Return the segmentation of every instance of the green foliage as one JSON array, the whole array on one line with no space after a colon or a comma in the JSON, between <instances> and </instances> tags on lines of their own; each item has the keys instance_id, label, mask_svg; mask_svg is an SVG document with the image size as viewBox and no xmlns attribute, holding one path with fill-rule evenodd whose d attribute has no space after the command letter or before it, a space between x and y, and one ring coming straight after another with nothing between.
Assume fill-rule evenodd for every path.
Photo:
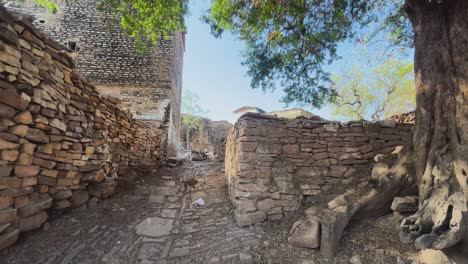
<instances>
[{"instance_id":1,"label":"green foliage","mask_svg":"<svg viewBox=\"0 0 468 264\"><path fill-rule=\"evenodd\" d=\"M55 13L58 10L59 6L55 3L51 1L47 0L36 0L37 3L41 6L47 9L51 12Z\"/></svg>"},{"instance_id":2,"label":"green foliage","mask_svg":"<svg viewBox=\"0 0 468 264\"><path fill-rule=\"evenodd\" d=\"M142 51L146 50L160 41L161 37L168 38L175 32L187 31L184 21L184 17L188 12L188 0L100 0L99 9L110 17L118 19L123 30L130 36L135 38L137 50Z\"/></svg>"},{"instance_id":3,"label":"green foliage","mask_svg":"<svg viewBox=\"0 0 468 264\"><path fill-rule=\"evenodd\" d=\"M274 90L279 84L284 90L286 95L282 100L287 103L294 102L310 104L316 107L321 107L325 102L334 100L338 93L333 89L330 74L323 68L338 58L336 51L338 43L356 36L356 31L362 26L377 22L380 17L382 8L389 8L399 3L390 4L386 1L380 0L336 0L332 1L312 0L212 0L212 7L205 19L210 24L214 34L218 35L227 29L246 43L245 58L244 65L248 66L248 75L252 78L251 82L252 88L261 88L265 90ZM387 25L395 20L389 19Z\"/></svg>"},{"instance_id":4,"label":"green foliage","mask_svg":"<svg viewBox=\"0 0 468 264\"><path fill-rule=\"evenodd\" d=\"M356 38L360 29L365 26L373 25L377 28L372 36L385 34L387 40L399 45L404 44L408 45L412 34L403 7L404 0L270 0L212 0L212 5L203 19L209 24L215 36L220 36L225 30L230 32L246 43L243 65L247 66L252 87L267 90L282 88L285 92L284 102L289 103L295 102L320 107L327 102L333 102L338 94L333 88L331 76L324 68L337 59L337 47L340 42ZM96 0L100 2L99 9L112 20L117 21L128 35L136 39L137 51L147 50L163 37L169 37L174 31L186 31L184 16L188 14L188 0ZM47 3L52 0L36 0Z\"/></svg>"},{"instance_id":5,"label":"green foliage","mask_svg":"<svg viewBox=\"0 0 468 264\"><path fill-rule=\"evenodd\" d=\"M347 68L344 73L333 77L336 86L335 87L339 94L336 101L332 105L334 108L334 114L341 118L349 120L381 120L389 117L393 114L407 112L415 108L415 90L414 83L413 64L404 62L396 59L390 59L376 66L372 69L368 71L356 65Z\"/></svg>"},{"instance_id":6,"label":"green foliage","mask_svg":"<svg viewBox=\"0 0 468 264\"><path fill-rule=\"evenodd\" d=\"M207 111L203 109L200 105L199 100L200 100L199 95L189 90L184 90L182 97L182 121L183 125L190 129L188 130L195 129L200 129L203 125L203 118L207 113Z\"/></svg>"}]
</instances>

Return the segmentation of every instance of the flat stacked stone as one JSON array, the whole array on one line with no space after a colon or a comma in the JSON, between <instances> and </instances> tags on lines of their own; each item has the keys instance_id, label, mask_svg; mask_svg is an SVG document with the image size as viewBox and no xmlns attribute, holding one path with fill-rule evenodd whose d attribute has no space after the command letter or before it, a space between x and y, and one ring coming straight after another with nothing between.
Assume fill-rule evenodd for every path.
<instances>
[{"instance_id":1,"label":"flat stacked stone","mask_svg":"<svg viewBox=\"0 0 468 264\"><path fill-rule=\"evenodd\" d=\"M165 152L163 128L143 122L134 120L130 113L118 108L118 100L101 96L87 80L77 74L74 68L74 62L68 50L38 31L26 20L10 14L0 5L0 251L8 247L15 242L20 232L37 229L46 221L50 210L61 210L86 206L89 200L95 201L110 196L116 189L118 173L131 167L157 165Z\"/></svg>"},{"instance_id":2,"label":"flat stacked stone","mask_svg":"<svg viewBox=\"0 0 468 264\"><path fill-rule=\"evenodd\" d=\"M280 220L284 215L297 210L304 196L317 201L326 199L327 196L342 194L351 185L370 180L375 162L374 157L380 154L392 153L396 147L407 145L411 140L412 124L400 123L394 120L387 120L379 122L354 122L344 123L302 118L292 119L279 118L261 114L248 113L239 119L234 128L229 134L226 149L226 171L231 199L234 205L237 223L242 226L249 225L267 220ZM378 174L376 169L373 174Z\"/></svg>"}]
</instances>

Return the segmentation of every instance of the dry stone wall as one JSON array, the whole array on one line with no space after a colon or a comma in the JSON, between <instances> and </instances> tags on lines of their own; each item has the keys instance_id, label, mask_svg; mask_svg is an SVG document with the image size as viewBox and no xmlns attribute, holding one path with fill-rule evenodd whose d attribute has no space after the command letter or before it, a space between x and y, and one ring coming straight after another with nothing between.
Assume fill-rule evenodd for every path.
<instances>
[{"instance_id":1,"label":"dry stone wall","mask_svg":"<svg viewBox=\"0 0 468 264\"><path fill-rule=\"evenodd\" d=\"M239 119L229 134L226 152L226 172L231 200L235 206L235 217L238 225L243 226L269 220L279 220L286 214L297 210L304 196L316 202L323 201L342 193L351 185L369 180L373 164L373 158L378 154L390 153L398 146L406 145L410 142L412 125L399 123L393 120L372 123L366 122L355 122L343 123L305 119L297 119L291 120L269 116L262 114L248 113Z\"/></svg>"},{"instance_id":2,"label":"dry stone wall","mask_svg":"<svg viewBox=\"0 0 468 264\"><path fill-rule=\"evenodd\" d=\"M164 133L160 128L140 121L134 120L129 112L120 109L118 100L101 96L93 86L76 72L73 60L66 49L34 28L29 22L12 16L0 4L0 251L9 246L17 240L19 233L39 228L47 218L50 211L92 205L99 199L108 197L115 191L118 174L124 170L137 166L156 166L164 153L161 149L165 145Z\"/></svg>"},{"instance_id":3,"label":"dry stone wall","mask_svg":"<svg viewBox=\"0 0 468 264\"><path fill-rule=\"evenodd\" d=\"M185 35L179 32L167 39L162 38L157 46L145 53L138 53L135 48L135 40L123 32L119 25L114 24L109 15L105 15L96 9L100 1L92 0L76 0L72 1L62 0L54 1L60 6L56 13L52 13L37 4L36 0L15 1L9 8L34 16L34 24L62 44L74 49L78 71L89 79L92 84L96 86L101 94L110 95L121 99L122 106L128 108L135 118L165 125L168 144L168 152L170 156L175 156L179 142L183 55L185 47Z\"/></svg>"}]
</instances>

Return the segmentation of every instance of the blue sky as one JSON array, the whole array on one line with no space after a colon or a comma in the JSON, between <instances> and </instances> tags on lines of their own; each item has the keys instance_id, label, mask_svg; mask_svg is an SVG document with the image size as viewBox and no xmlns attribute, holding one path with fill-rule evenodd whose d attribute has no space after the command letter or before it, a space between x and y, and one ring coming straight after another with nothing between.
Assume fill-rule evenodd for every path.
<instances>
[{"instance_id":1,"label":"blue sky","mask_svg":"<svg viewBox=\"0 0 468 264\"><path fill-rule=\"evenodd\" d=\"M295 107L295 105L286 105L280 101L283 95L282 91L266 92L250 88L250 79L246 74L247 68L241 65L243 44L228 33L223 34L222 38L216 39L210 33L209 26L203 23L200 18L204 11L209 8L210 0L196 0L190 5L191 13L187 20L186 48L184 58L183 81L183 88L192 91L200 96L200 105L208 112L207 117L213 120L226 120L232 123L235 121L235 116L232 112L242 106L256 106L267 111L271 111ZM329 67L329 71L338 73L343 65L350 62L353 58L351 54L355 48L353 44L348 43L340 46L339 55L344 58ZM309 107L301 107L328 119L333 119L330 109L326 107L322 109L313 109Z\"/></svg>"}]
</instances>

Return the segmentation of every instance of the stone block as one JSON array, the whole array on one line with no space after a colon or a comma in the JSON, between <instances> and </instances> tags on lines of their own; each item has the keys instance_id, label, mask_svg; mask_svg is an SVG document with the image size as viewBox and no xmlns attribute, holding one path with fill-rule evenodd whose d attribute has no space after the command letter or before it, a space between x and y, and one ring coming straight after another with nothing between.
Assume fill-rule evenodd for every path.
<instances>
[{"instance_id":1,"label":"stone block","mask_svg":"<svg viewBox=\"0 0 468 264\"><path fill-rule=\"evenodd\" d=\"M43 143L48 143L49 141L49 136L47 135L42 131L38 129L30 128L29 128L26 135L24 136L28 139L34 142Z\"/></svg>"},{"instance_id":2,"label":"stone block","mask_svg":"<svg viewBox=\"0 0 468 264\"><path fill-rule=\"evenodd\" d=\"M288 237L288 242L295 246L306 248L318 248L320 245L320 223L313 219L308 219L304 221L298 221L294 223Z\"/></svg>"},{"instance_id":3,"label":"stone block","mask_svg":"<svg viewBox=\"0 0 468 264\"><path fill-rule=\"evenodd\" d=\"M282 147L284 155L285 154L290 154L297 153L301 150L299 150L299 145L294 144L290 144L288 145L283 145Z\"/></svg>"},{"instance_id":4,"label":"stone block","mask_svg":"<svg viewBox=\"0 0 468 264\"><path fill-rule=\"evenodd\" d=\"M239 213L243 213L252 212L256 210L256 202L255 200L247 199L234 199L233 202L237 212Z\"/></svg>"},{"instance_id":5,"label":"stone block","mask_svg":"<svg viewBox=\"0 0 468 264\"><path fill-rule=\"evenodd\" d=\"M19 196L14 199L14 204L17 209L21 208L25 206L29 203L29 196L27 195L22 195L24 196Z\"/></svg>"},{"instance_id":6,"label":"stone block","mask_svg":"<svg viewBox=\"0 0 468 264\"><path fill-rule=\"evenodd\" d=\"M0 252L14 244L17 240L19 236L19 230L17 229L14 230L0 235Z\"/></svg>"},{"instance_id":7,"label":"stone block","mask_svg":"<svg viewBox=\"0 0 468 264\"><path fill-rule=\"evenodd\" d=\"M29 154L25 153L21 153L17 159L16 162L17 165L32 165L33 161L33 156Z\"/></svg>"},{"instance_id":8,"label":"stone block","mask_svg":"<svg viewBox=\"0 0 468 264\"><path fill-rule=\"evenodd\" d=\"M99 182L103 181L106 176L106 174L104 170L102 169L100 170L83 173L80 174L80 177L81 181L86 182Z\"/></svg>"},{"instance_id":9,"label":"stone block","mask_svg":"<svg viewBox=\"0 0 468 264\"><path fill-rule=\"evenodd\" d=\"M270 213L270 208L271 210L274 206L275 208L276 203L273 199L269 198L261 200L260 199L257 203L257 206L259 210L264 211L268 213Z\"/></svg>"},{"instance_id":10,"label":"stone block","mask_svg":"<svg viewBox=\"0 0 468 264\"><path fill-rule=\"evenodd\" d=\"M267 215L265 212L261 211L255 211L257 212L243 213L235 213L235 219L238 226L242 227L254 224L263 222L267 219Z\"/></svg>"},{"instance_id":11,"label":"stone block","mask_svg":"<svg viewBox=\"0 0 468 264\"><path fill-rule=\"evenodd\" d=\"M0 224L4 224L9 223L15 220L16 220L17 215L17 211L16 209L8 208L6 209L4 209L0 210Z\"/></svg>"},{"instance_id":12,"label":"stone block","mask_svg":"<svg viewBox=\"0 0 468 264\"><path fill-rule=\"evenodd\" d=\"M414 196L409 196L405 197L395 197L390 208L394 211L401 213L407 213L416 212L418 209L418 198Z\"/></svg>"},{"instance_id":13,"label":"stone block","mask_svg":"<svg viewBox=\"0 0 468 264\"><path fill-rule=\"evenodd\" d=\"M0 197L0 209L4 209L11 206L11 204L12 206L14 201L13 198L9 197Z\"/></svg>"},{"instance_id":14,"label":"stone block","mask_svg":"<svg viewBox=\"0 0 468 264\"><path fill-rule=\"evenodd\" d=\"M53 186L61 186L63 185L58 185L58 183L57 179L49 177L43 176L38 176L38 184L42 185Z\"/></svg>"},{"instance_id":15,"label":"stone block","mask_svg":"<svg viewBox=\"0 0 468 264\"><path fill-rule=\"evenodd\" d=\"M28 130L28 126L24 125L17 125L10 128L9 132L12 134L16 135L20 137L25 137L27 135L29 128Z\"/></svg>"},{"instance_id":16,"label":"stone block","mask_svg":"<svg viewBox=\"0 0 468 264\"><path fill-rule=\"evenodd\" d=\"M71 206L71 202L68 200L60 200L58 201L54 201L52 207L53 209L58 210L62 210L70 207Z\"/></svg>"},{"instance_id":17,"label":"stone block","mask_svg":"<svg viewBox=\"0 0 468 264\"><path fill-rule=\"evenodd\" d=\"M5 104L1 103L0 104L0 116L8 119L12 119L15 115L16 114L16 110L13 108Z\"/></svg>"},{"instance_id":18,"label":"stone block","mask_svg":"<svg viewBox=\"0 0 468 264\"><path fill-rule=\"evenodd\" d=\"M0 103L10 106L18 110L24 110L28 107L29 103L28 101L27 101L14 91L8 90L0 90Z\"/></svg>"},{"instance_id":19,"label":"stone block","mask_svg":"<svg viewBox=\"0 0 468 264\"><path fill-rule=\"evenodd\" d=\"M52 198L55 200L62 200L70 198L72 195L72 191L68 189L64 190L60 190L53 194L52 193Z\"/></svg>"},{"instance_id":20,"label":"stone block","mask_svg":"<svg viewBox=\"0 0 468 264\"><path fill-rule=\"evenodd\" d=\"M19 151L15 150L2 150L0 154L0 160L10 161L13 162L17 160L19 153Z\"/></svg>"},{"instance_id":21,"label":"stone block","mask_svg":"<svg viewBox=\"0 0 468 264\"><path fill-rule=\"evenodd\" d=\"M33 123L32 115L31 115L30 111L25 110L20 112L14 117L13 121L17 122L16 123L28 125Z\"/></svg>"},{"instance_id":22,"label":"stone block","mask_svg":"<svg viewBox=\"0 0 468 264\"><path fill-rule=\"evenodd\" d=\"M29 216L36 214L47 209L51 207L52 203L52 198L44 198L36 200L31 200L29 204L22 208L18 209L18 216L23 218Z\"/></svg>"},{"instance_id":23,"label":"stone block","mask_svg":"<svg viewBox=\"0 0 468 264\"><path fill-rule=\"evenodd\" d=\"M81 207L86 204L90 197L89 196L88 192L84 191L74 191L72 196L70 200L72 209L73 208L77 208Z\"/></svg>"},{"instance_id":24,"label":"stone block","mask_svg":"<svg viewBox=\"0 0 468 264\"><path fill-rule=\"evenodd\" d=\"M0 139L0 150L15 150L19 149L20 145L15 143L9 142L2 139Z\"/></svg>"},{"instance_id":25,"label":"stone block","mask_svg":"<svg viewBox=\"0 0 468 264\"><path fill-rule=\"evenodd\" d=\"M17 135L12 134L4 132L0 132L0 139L2 139L6 141L11 142L18 143L20 139Z\"/></svg>"},{"instance_id":26,"label":"stone block","mask_svg":"<svg viewBox=\"0 0 468 264\"><path fill-rule=\"evenodd\" d=\"M21 185L22 180L20 178L12 177L0 177L0 190L4 189L13 188L19 188Z\"/></svg>"},{"instance_id":27,"label":"stone block","mask_svg":"<svg viewBox=\"0 0 468 264\"><path fill-rule=\"evenodd\" d=\"M47 220L48 216L46 212L43 211L39 213L28 217L20 218L19 221L18 227L21 233L22 232L23 232L35 230L40 228L43 223Z\"/></svg>"},{"instance_id":28,"label":"stone block","mask_svg":"<svg viewBox=\"0 0 468 264\"><path fill-rule=\"evenodd\" d=\"M21 148L21 152L23 153L27 153L27 154L31 155L33 154L36 147L36 145L31 143L24 143Z\"/></svg>"},{"instance_id":29,"label":"stone block","mask_svg":"<svg viewBox=\"0 0 468 264\"><path fill-rule=\"evenodd\" d=\"M15 166L14 172L17 177L29 177L36 176L39 174L40 168L39 166L30 165L28 166Z\"/></svg>"}]
</instances>

